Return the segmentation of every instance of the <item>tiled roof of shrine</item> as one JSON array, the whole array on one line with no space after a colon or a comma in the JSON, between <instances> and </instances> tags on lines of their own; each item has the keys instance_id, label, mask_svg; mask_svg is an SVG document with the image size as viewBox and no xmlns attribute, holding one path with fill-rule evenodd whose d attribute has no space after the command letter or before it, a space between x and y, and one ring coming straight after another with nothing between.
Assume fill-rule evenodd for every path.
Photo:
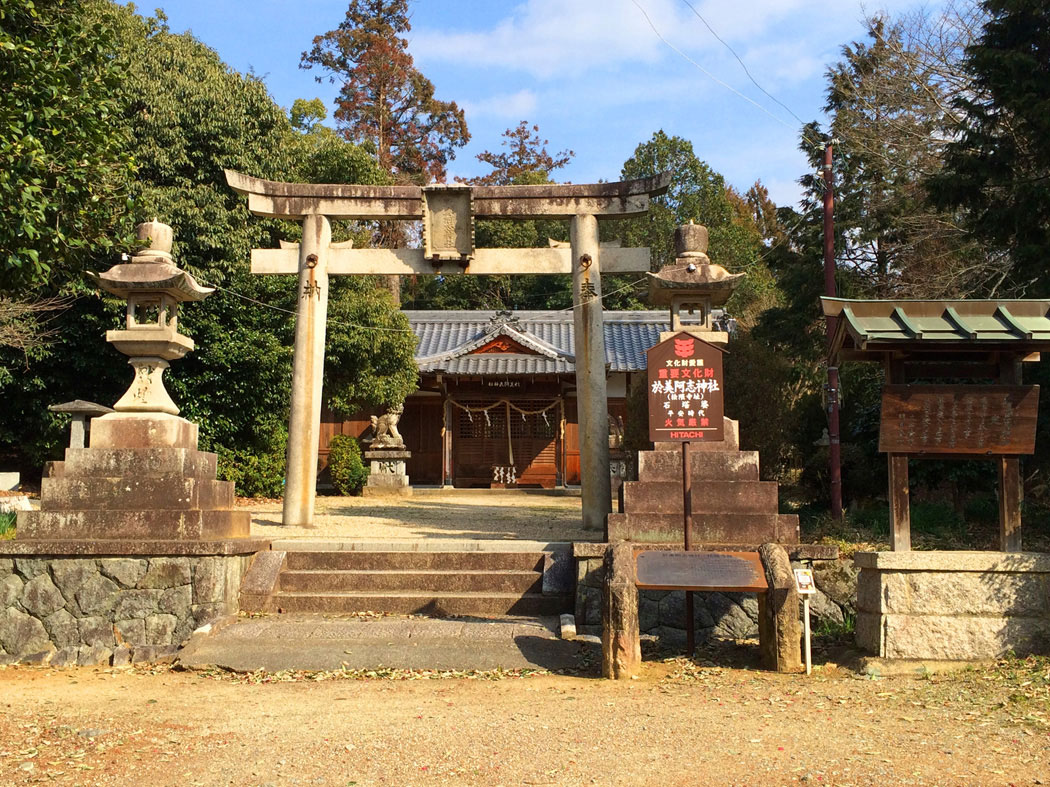
<instances>
[{"instance_id":1,"label":"tiled roof of shrine","mask_svg":"<svg viewBox=\"0 0 1050 787\"><path fill-rule=\"evenodd\" d=\"M415 358L421 372L479 376L502 375L572 374L575 369L575 353L572 311L425 311L405 310L406 315L419 340ZM645 351L658 342L660 332L670 330L668 311L608 311L604 313L604 334L607 366L610 372L624 372L645 370ZM504 338L513 350L524 349L528 352L482 351L488 344Z\"/></svg>"}]
</instances>

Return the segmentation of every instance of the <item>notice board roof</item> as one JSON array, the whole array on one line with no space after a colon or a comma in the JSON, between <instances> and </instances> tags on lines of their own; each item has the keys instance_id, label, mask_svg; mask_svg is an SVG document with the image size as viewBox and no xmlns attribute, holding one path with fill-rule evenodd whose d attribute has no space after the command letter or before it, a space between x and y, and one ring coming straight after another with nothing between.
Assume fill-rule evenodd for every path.
<instances>
[{"instance_id":1,"label":"notice board roof","mask_svg":"<svg viewBox=\"0 0 1050 787\"><path fill-rule=\"evenodd\" d=\"M971 353L976 350L1032 353L1050 349L1050 300L858 300L821 297L824 316L838 318L830 352L835 360L881 360L886 353L900 351L911 353L935 352L941 355L955 353Z\"/></svg>"}]
</instances>

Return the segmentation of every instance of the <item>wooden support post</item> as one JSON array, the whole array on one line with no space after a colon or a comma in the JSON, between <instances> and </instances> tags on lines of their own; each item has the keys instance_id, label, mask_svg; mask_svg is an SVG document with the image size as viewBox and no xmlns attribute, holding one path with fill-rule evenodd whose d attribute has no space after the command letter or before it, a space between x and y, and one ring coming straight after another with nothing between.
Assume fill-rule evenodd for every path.
<instances>
[{"instance_id":1,"label":"wooden support post","mask_svg":"<svg viewBox=\"0 0 1050 787\"><path fill-rule=\"evenodd\" d=\"M910 528L910 502L909 489L908 456L899 454L888 454L889 479L890 529L891 547L892 551L910 551L911 547Z\"/></svg>"},{"instance_id":2,"label":"wooden support post","mask_svg":"<svg viewBox=\"0 0 1050 787\"><path fill-rule=\"evenodd\" d=\"M689 445L689 441L684 441L682 445L684 534L684 551L690 551L692 542L692 488ZM692 591L685 590L685 622L687 646L687 656L692 659L695 649L694 595Z\"/></svg>"},{"instance_id":3,"label":"wooden support post","mask_svg":"<svg viewBox=\"0 0 1050 787\"><path fill-rule=\"evenodd\" d=\"M1018 457L998 457L996 461L998 470L999 498L1000 548L1003 552L1022 552L1021 515L1020 508L1023 494Z\"/></svg>"},{"instance_id":4,"label":"wooden support post","mask_svg":"<svg viewBox=\"0 0 1050 787\"><path fill-rule=\"evenodd\" d=\"M599 257L598 221L594 215L578 214L571 219L570 238L572 253L575 352L581 476L582 519L584 529L605 533L607 524L607 516L611 511L611 483L609 462L607 384Z\"/></svg>"},{"instance_id":5,"label":"wooden support post","mask_svg":"<svg viewBox=\"0 0 1050 787\"><path fill-rule=\"evenodd\" d=\"M299 250L298 302L293 361L293 375L287 452L286 486L284 492L282 523L287 526L312 527L316 490L328 293L327 259L331 240L330 222L324 215L310 214L303 219L303 235Z\"/></svg>"},{"instance_id":6,"label":"wooden support post","mask_svg":"<svg viewBox=\"0 0 1050 787\"><path fill-rule=\"evenodd\" d=\"M998 474L999 500L1000 550L1004 552L1022 552L1021 505L1023 497L1023 489L1019 464L1021 460L1016 456L1001 456L996 459ZM1005 385L1021 385L1023 381L1020 357L1012 354L1004 354L1000 358L1000 382Z\"/></svg>"}]
</instances>

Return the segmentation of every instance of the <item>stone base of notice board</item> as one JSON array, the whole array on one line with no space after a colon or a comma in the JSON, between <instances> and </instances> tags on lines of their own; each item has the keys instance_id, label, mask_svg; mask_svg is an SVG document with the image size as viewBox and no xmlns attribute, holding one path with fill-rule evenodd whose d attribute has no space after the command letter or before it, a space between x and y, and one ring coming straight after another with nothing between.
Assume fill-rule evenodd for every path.
<instances>
[{"instance_id":1,"label":"stone base of notice board","mask_svg":"<svg viewBox=\"0 0 1050 787\"><path fill-rule=\"evenodd\" d=\"M769 542L794 545L799 542L798 516L779 513L777 482L760 480L758 451L740 451L738 422L727 418L723 421L725 440L711 443L692 442L689 449L692 478L692 544L758 544ZM626 540L643 543L682 543L684 537L682 452L681 443L657 443L654 451L641 451L638 455L638 480L623 483L623 511L608 516L608 541Z\"/></svg>"},{"instance_id":2,"label":"stone base of notice board","mask_svg":"<svg viewBox=\"0 0 1050 787\"><path fill-rule=\"evenodd\" d=\"M603 676L612 679L628 679L639 674L641 666L639 604L635 560L636 552L645 548L626 542L618 542L607 545L604 557L601 619L602 629ZM799 620L800 603L787 551L779 544L764 544L758 549L769 590L758 594L758 631L763 665L770 670L789 673L801 671L801 626Z\"/></svg>"},{"instance_id":3,"label":"stone base of notice board","mask_svg":"<svg viewBox=\"0 0 1050 787\"><path fill-rule=\"evenodd\" d=\"M871 552L855 554L855 562L860 571L858 582L856 637L858 646L876 656L889 659L974 660L993 659L1011 651L1017 654L1050 653L1050 554L989 552Z\"/></svg>"}]
</instances>

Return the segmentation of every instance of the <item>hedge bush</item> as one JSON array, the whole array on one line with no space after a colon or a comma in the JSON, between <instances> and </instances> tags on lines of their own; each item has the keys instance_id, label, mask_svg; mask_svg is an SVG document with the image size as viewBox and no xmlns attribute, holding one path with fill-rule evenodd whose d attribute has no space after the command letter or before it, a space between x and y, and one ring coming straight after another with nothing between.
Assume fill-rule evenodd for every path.
<instances>
[{"instance_id":1,"label":"hedge bush","mask_svg":"<svg viewBox=\"0 0 1050 787\"><path fill-rule=\"evenodd\" d=\"M355 438L345 435L336 435L330 440L329 447L328 467L333 485L341 495L358 495L367 480L369 472L363 462L360 446Z\"/></svg>"}]
</instances>

